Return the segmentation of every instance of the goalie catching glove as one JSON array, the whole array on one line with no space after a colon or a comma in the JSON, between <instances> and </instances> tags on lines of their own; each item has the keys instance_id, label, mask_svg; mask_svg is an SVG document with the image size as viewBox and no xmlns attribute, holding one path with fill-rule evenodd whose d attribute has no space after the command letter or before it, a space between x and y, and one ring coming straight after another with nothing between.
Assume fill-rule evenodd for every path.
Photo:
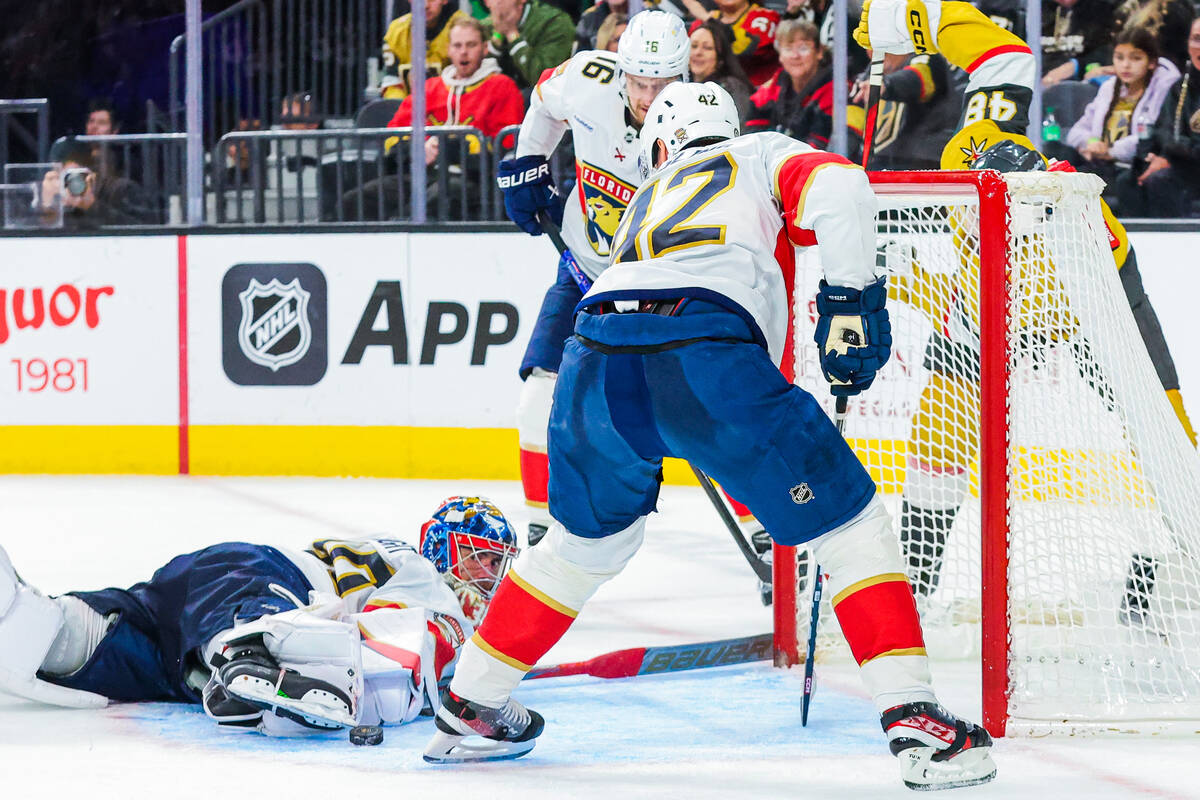
<instances>
[{"instance_id":1,"label":"goalie catching glove","mask_svg":"<svg viewBox=\"0 0 1200 800\"><path fill-rule=\"evenodd\" d=\"M541 235L542 228L537 216L545 210L557 226L561 226L564 208L558 201L548 163L543 156L531 155L501 161L498 167L497 184L504 194L504 202L507 215L519 228L533 236Z\"/></svg>"},{"instance_id":2,"label":"goalie catching glove","mask_svg":"<svg viewBox=\"0 0 1200 800\"><path fill-rule=\"evenodd\" d=\"M819 316L814 337L820 351L821 368L835 396L853 396L870 387L879 369L890 359L892 340L890 320L886 307L887 290L884 277L860 290L848 287L830 286L824 279L820 283L816 299Z\"/></svg>"}]
</instances>

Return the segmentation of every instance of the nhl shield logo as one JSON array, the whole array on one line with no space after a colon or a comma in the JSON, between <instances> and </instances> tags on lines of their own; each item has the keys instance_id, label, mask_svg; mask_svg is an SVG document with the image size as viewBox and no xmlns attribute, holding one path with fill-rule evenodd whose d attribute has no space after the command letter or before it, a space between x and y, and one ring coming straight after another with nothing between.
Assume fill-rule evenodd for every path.
<instances>
[{"instance_id":1,"label":"nhl shield logo","mask_svg":"<svg viewBox=\"0 0 1200 800\"><path fill-rule=\"evenodd\" d=\"M307 312L310 293L302 288L297 277L285 285L275 278L265 285L252 277L247 288L238 295L242 311L238 332L238 342L245 357L255 363L275 371L299 361L305 356L312 341L312 332Z\"/></svg>"},{"instance_id":2,"label":"nhl shield logo","mask_svg":"<svg viewBox=\"0 0 1200 800\"><path fill-rule=\"evenodd\" d=\"M790 494L794 503L801 505L806 504L814 498L814 494L809 486L805 481L790 489Z\"/></svg>"}]
</instances>

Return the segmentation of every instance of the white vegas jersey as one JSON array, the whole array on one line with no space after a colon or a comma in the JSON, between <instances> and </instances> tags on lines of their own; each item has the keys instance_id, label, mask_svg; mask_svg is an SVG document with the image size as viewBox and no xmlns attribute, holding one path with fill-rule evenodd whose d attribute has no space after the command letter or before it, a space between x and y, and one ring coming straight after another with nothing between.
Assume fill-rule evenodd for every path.
<instances>
[{"instance_id":1,"label":"white vegas jersey","mask_svg":"<svg viewBox=\"0 0 1200 800\"><path fill-rule=\"evenodd\" d=\"M779 133L754 133L708 146L685 149L649 176L631 201L614 239L612 265L598 278L585 299L599 301L664 295L663 290L679 290L679 297L716 293L734 302L754 320L774 362L780 363L784 351L796 248L819 244L824 274L831 285L861 288L874 279L876 202L864 171L840 156L819 151Z\"/></svg>"},{"instance_id":2,"label":"white vegas jersey","mask_svg":"<svg viewBox=\"0 0 1200 800\"><path fill-rule=\"evenodd\" d=\"M594 278L608 265L611 243L621 216L641 179L637 168L638 130L630 124L623 86L614 54L606 51L582 51L561 65L532 92L530 108L522 122L516 156L539 155L548 158L568 128L573 132L577 182L565 205L562 237L585 272Z\"/></svg>"}]
</instances>

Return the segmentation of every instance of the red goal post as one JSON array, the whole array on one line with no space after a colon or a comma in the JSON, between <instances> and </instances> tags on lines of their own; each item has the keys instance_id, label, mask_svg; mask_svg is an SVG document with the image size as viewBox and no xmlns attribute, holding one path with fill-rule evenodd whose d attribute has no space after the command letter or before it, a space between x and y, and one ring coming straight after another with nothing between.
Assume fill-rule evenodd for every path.
<instances>
[{"instance_id":1,"label":"red goal post","mask_svg":"<svg viewBox=\"0 0 1200 800\"><path fill-rule=\"evenodd\" d=\"M935 172L871 172L879 204L880 268L893 276L888 284L911 288L908 304L891 299L896 355L871 390L852 400L847 437L876 479L900 529L897 507L911 500L913 478L927 468L919 440L931 440L936 453L955 451L965 458L954 478L966 499L947 513L945 564L924 587L912 576L928 638L954 642L955 657L978 658L982 671L983 725L996 736L1014 732L1010 722L1019 717L1021 731L1093 727L1111 719L1135 727L1136 718L1172 721L1200 717L1200 612L1200 573L1190 553L1200 554L1200 479L1200 461L1180 443L1165 397L1148 390L1157 378L1140 342L1117 276L1098 201L1102 184L1094 176L1058 173ZM798 596L795 548L776 548L774 560L775 662L782 667L799 663L808 627L809 593ZM815 377L809 303L820 261L814 256L797 265L795 355L792 378L832 408L827 389ZM1170 581L1145 590L1167 592L1146 602L1163 618L1148 644L1128 621L1119 584L1136 580L1139 557ZM932 339L952 341L957 365L930 367ZM818 629L824 646L834 647L841 636L828 606ZM933 372L950 374L960 395L931 395ZM1092 669L1117 672L1074 694L1067 686ZM1168 668L1147 673L1135 661L1147 646ZM1175 648L1159 648L1170 625ZM930 296L953 301L943 310ZM958 419L942 410L959 404ZM1121 572L1133 559L1133 577ZM1128 707L1142 701L1148 713Z\"/></svg>"}]
</instances>

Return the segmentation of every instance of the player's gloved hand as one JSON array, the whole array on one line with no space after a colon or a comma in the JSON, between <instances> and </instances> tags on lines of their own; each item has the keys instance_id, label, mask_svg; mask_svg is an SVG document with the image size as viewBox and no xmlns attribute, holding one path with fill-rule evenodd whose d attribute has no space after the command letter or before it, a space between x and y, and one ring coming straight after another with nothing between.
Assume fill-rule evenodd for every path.
<instances>
[{"instance_id":1,"label":"player's gloved hand","mask_svg":"<svg viewBox=\"0 0 1200 800\"><path fill-rule=\"evenodd\" d=\"M936 35L941 13L941 0L867 0L863 8L858 25L853 32L853 37L863 48L897 54L937 52Z\"/></svg>"},{"instance_id":2,"label":"player's gloved hand","mask_svg":"<svg viewBox=\"0 0 1200 800\"><path fill-rule=\"evenodd\" d=\"M869 388L877 372L890 359L892 340L890 320L886 307L887 289L885 279L881 278L860 290L847 287L830 286L824 279L820 283L816 299L819 316L814 337L820 351L821 369L831 385L831 393L836 396L851 396Z\"/></svg>"},{"instance_id":3,"label":"player's gloved hand","mask_svg":"<svg viewBox=\"0 0 1200 800\"><path fill-rule=\"evenodd\" d=\"M498 166L497 185L504 194L504 202L507 215L519 228L533 236L542 235L542 227L538 220L538 212L547 211L555 224L561 226L563 210L554 190L549 165L544 157L535 154L513 159L502 160Z\"/></svg>"}]
</instances>

